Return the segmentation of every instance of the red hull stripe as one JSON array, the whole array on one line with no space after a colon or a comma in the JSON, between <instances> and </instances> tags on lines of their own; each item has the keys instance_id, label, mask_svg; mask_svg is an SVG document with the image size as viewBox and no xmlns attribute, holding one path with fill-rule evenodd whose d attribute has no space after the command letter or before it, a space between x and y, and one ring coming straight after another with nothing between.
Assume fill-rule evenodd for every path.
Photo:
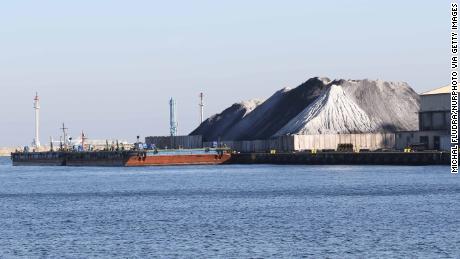
<instances>
[{"instance_id":1,"label":"red hull stripe","mask_svg":"<svg viewBox=\"0 0 460 259\"><path fill-rule=\"evenodd\" d=\"M126 161L125 166L139 166L162 165L187 165L210 164L220 164L225 162L229 160L231 156L230 154L215 155L207 154L201 155L182 155L160 156L150 156L142 157L132 156Z\"/></svg>"}]
</instances>

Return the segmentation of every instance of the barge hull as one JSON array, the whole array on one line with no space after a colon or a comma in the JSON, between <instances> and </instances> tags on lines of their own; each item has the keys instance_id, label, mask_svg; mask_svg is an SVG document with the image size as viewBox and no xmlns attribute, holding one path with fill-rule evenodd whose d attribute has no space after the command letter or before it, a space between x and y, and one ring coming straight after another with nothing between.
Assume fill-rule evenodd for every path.
<instances>
[{"instance_id":1,"label":"barge hull","mask_svg":"<svg viewBox=\"0 0 460 259\"><path fill-rule=\"evenodd\" d=\"M204 165L221 164L226 162L230 160L231 154L213 155L209 154L209 155L203 154L205 155L191 155L169 156L156 156L136 157L138 156L129 157L127 161L125 162L125 166L148 166L171 165Z\"/></svg>"},{"instance_id":2,"label":"barge hull","mask_svg":"<svg viewBox=\"0 0 460 259\"><path fill-rule=\"evenodd\" d=\"M211 165L225 163L231 159L231 154L221 152L217 153L187 154L181 154L177 155L171 154L160 154L153 152L121 151L102 151L98 152L46 152L12 153L11 158L14 166L87 166L118 167L154 166L167 165Z\"/></svg>"},{"instance_id":3,"label":"barge hull","mask_svg":"<svg viewBox=\"0 0 460 259\"><path fill-rule=\"evenodd\" d=\"M64 161L62 160L43 160L33 161L21 160L17 161L13 160L12 164L14 165L12 166L62 166L64 165Z\"/></svg>"}]
</instances>

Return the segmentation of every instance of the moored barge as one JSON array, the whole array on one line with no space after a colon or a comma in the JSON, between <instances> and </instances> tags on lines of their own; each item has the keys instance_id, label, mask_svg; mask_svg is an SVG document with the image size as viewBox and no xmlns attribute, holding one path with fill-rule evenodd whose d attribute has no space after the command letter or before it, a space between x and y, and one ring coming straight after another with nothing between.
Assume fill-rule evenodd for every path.
<instances>
[{"instance_id":1,"label":"moored barge","mask_svg":"<svg viewBox=\"0 0 460 259\"><path fill-rule=\"evenodd\" d=\"M131 150L97 151L56 151L34 152L15 152L11 153L12 162L14 166L32 165L33 166L126 166L130 167L139 166L179 165L198 165L221 164L226 162L230 159L231 155L226 149L212 148L204 148L202 149L150 150Z\"/></svg>"}]
</instances>

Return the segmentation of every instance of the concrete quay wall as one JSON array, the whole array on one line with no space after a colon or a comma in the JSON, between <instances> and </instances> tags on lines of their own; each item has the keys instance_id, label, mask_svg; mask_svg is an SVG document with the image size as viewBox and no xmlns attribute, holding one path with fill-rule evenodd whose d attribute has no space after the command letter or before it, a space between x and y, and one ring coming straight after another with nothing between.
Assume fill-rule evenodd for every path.
<instances>
[{"instance_id":1,"label":"concrete quay wall","mask_svg":"<svg viewBox=\"0 0 460 259\"><path fill-rule=\"evenodd\" d=\"M297 153L280 153L276 154L256 153L247 153L233 154L230 163L235 164L290 164L313 165L450 165L450 152L414 152L410 153L398 152L322 152L315 153L299 152Z\"/></svg>"}]
</instances>

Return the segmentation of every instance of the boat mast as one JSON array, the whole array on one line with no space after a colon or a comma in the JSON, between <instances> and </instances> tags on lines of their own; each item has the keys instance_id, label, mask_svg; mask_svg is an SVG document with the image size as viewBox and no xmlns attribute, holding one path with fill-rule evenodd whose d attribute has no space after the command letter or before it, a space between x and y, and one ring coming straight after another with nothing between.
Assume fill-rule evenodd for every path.
<instances>
[{"instance_id":1,"label":"boat mast","mask_svg":"<svg viewBox=\"0 0 460 259\"><path fill-rule=\"evenodd\" d=\"M66 150L67 148L67 138L66 134L67 136L66 130L69 128L66 128L64 123L62 123L62 127L61 130L63 131L64 147Z\"/></svg>"},{"instance_id":2,"label":"boat mast","mask_svg":"<svg viewBox=\"0 0 460 259\"><path fill-rule=\"evenodd\" d=\"M85 151L84 145L84 141L88 138L86 138L84 133L82 129L81 135L81 139L82 151Z\"/></svg>"}]
</instances>

